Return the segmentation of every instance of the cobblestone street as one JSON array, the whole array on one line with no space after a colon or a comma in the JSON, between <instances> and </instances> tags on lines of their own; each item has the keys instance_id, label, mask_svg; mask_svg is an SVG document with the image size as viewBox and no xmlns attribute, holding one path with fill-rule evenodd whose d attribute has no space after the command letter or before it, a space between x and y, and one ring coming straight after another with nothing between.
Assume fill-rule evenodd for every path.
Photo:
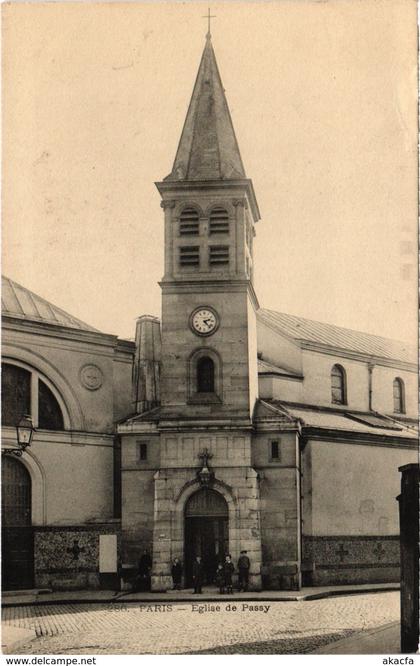
<instances>
[{"instance_id":1,"label":"cobblestone street","mask_svg":"<svg viewBox=\"0 0 420 666\"><path fill-rule=\"evenodd\" d=\"M240 601L202 603L203 613L193 609L201 606L188 603L152 604L130 603L45 605L4 608L2 616L3 622L15 626L35 629L37 638L18 650L18 654L197 654L272 654L305 653L360 631L367 630L399 620L399 592L387 592L374 594L358 594L311 601L286 602ZM208 610L217 606L219 610Z\"/></svg>"}]
</instances>

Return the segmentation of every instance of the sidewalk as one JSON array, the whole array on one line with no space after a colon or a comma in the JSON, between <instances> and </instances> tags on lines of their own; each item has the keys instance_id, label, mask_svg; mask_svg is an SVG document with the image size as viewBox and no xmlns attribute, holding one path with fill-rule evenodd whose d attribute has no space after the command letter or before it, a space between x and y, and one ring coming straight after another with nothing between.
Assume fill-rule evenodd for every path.
<instances>
[{"instance_id":1,"label":"sidewalk","mask_svg":"<svg viewBox=\"0 0 420 666\"><path fill-rule=\"evenodd\" d=\"M36 638L36 633L34 629L23 628L2 623L1 636L1 641L2 653L10 653L15 650L16 650L21 646Z\"/></svg>"},{"instance_id":2,"label":"sidewalk","mask_svg":"<svg viewBox=\"0 0 420 666\"><path fill-rule=\"evenodd\" d=\"M400 622L395 622L367 631L359 632L351 636L329 644L315 651L310 654L358 654L367 655L382 654L391 655L400 654Z\"/></svg>"},{"instance_id":3,"label":"sidewalk","mask_svg":"<svg viewBox=\"0 0 420 666\"><path fill-rule=\"evenodd\" d=\"M388 583L384 584L348 585L303 588L299 591L284 591L236 592L232 595L220 595L215 587L204 588L203 594L197 596L188 590L161 592L120 592L109 590L88 590L53 592L46 590L27 590L3 593L2 602L3 607L35 605L79 603L153 603L186 602L200 603L206 601L236 600L247 601L265 601L278 602L315 600L339 595L360 594L399 590L399 583Z\"/></svg>"}]
</instances>

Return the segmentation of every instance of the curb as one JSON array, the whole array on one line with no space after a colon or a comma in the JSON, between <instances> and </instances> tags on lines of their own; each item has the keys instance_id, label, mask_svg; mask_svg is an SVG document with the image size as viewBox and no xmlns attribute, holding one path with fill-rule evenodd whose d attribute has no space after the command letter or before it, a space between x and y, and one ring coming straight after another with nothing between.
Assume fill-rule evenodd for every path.
<instances>
[{"instance_id":1,"label":"curb","mask_svg":"<svg viewBox=\"0 0 420 666\"><path fill-rule=\"evenodd\" d=\"M356 643L360 644L365 639L376 634L380 634L394 629L395 628L400 626L400 621L396 621L366 630L358 631L351 634L351 635L328 644L308 654L353 654L345 651L345 649L349 644ZM337 652L334 650L342 648L343 648L343 652ZM361 652L360 654L369 654L367 653ZM381 654L375 652L374 654Z\"/></svg>"},{"instance_id":2,"label":"curb","mask_svg":"<svg viewBox=\"0 0 420 666\"><path fill-rule=\"evenodd\" d=\"M379 588L354 589L344 590L329 590L324 592L292 595L278 598L264 595L264 593L257 597L230 595L208 595L204 594L198 598L191 595L168 598L165 594L156 593L156 597L151 598L151 592L145 599L139 598L128 598L133 592L116 592L114 596L100 599L93 597L83 598L37 599L31 602L20 601L16 602L3 600L2 607L42 606L49 605L84 604L135 603L151 604L158 603L197 603L235 601L244 602L269 602L273 603L284 602L310 601L339 596L343 596L359 594L371 594L392 591L400 591L395 585Z\"/></svg>"}]
</instances>

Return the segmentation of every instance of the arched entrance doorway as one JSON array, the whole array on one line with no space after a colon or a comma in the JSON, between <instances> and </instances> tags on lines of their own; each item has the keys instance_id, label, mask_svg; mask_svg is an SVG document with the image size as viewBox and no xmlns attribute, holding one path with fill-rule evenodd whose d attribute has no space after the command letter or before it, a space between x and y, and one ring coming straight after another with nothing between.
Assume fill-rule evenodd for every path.
<instances>
[{"instance_id":1,"label":"arched entrance doorway","mask_svg":"<svg viewBox=\"0 0 420 666\"><path fill-rule=\"evenodd\" d=\"M205 582L209 584L213 583L217 565L219 561L223 561L228 550L228 505L221 494L208 488L202 488L191 496L188 500L185 507L185 573L187 586L192 586L192 565L196 556L200 554L204 566L205 576Z\"/></svg>"},{"instance_id":2,"label":"arched entrance doorway","mask_svg":"<svg viewBox=\"0 0 420 666\"><path fill-rule=\"evenodd\" d=\"M2 462L2 586L4 590L23 589L29 589L33 587L33 571L34 567L33 546L33 535L31 515L31 499L32 493L30 476L25 466L17 459L10 456L4 456Z\"/></svg>"}]
</instances>

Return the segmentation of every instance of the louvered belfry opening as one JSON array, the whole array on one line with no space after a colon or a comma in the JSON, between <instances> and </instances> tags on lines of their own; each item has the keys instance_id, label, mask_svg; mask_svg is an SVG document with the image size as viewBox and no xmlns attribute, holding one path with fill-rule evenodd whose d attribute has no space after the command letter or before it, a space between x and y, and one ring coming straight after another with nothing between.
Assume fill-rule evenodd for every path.
<instances>
[{"instance_id":1,"label":"louvered belfry opening","mask_svg":"<svg viewBox=\"0 0 420 666\"><path fill-rule=\"evenodd\" d=\"M199 235L199 217L198 213L193 207L184 208L180 216L179 229L180 235Z\"/></svg>"},{"instance_id":2,"label":"louvered belfry opening","mask_svg":"<svg viewBox=\"0 0 420 666\"><path fill-rule=\"evenodd\" d=\"M225 265L229 263L229 246L211 246L209 254L209 262L210 266Z\"/></svg>"},{"instance_id":3,"label":"louvered belfry opening","mask_svg":"<svg viewBox=\"0 0 420 666\"><path fill-rule=\"evenodd\" d=\"M199 246L186 246L180 248L180 266L195 266L199 265Z\"/></svg>"},{"instance_id":4,"label":"louvered belfry opening","mask_svg":"<svg viewBox=\"0 0 420 666\"><path fill-rule=\"evenodd\" d=\"M227 210L221 207L219 207L212 210L210 214L210 221L209 228L210 234L229 234L229 216Z\"/></svg>"}]
</instances>

